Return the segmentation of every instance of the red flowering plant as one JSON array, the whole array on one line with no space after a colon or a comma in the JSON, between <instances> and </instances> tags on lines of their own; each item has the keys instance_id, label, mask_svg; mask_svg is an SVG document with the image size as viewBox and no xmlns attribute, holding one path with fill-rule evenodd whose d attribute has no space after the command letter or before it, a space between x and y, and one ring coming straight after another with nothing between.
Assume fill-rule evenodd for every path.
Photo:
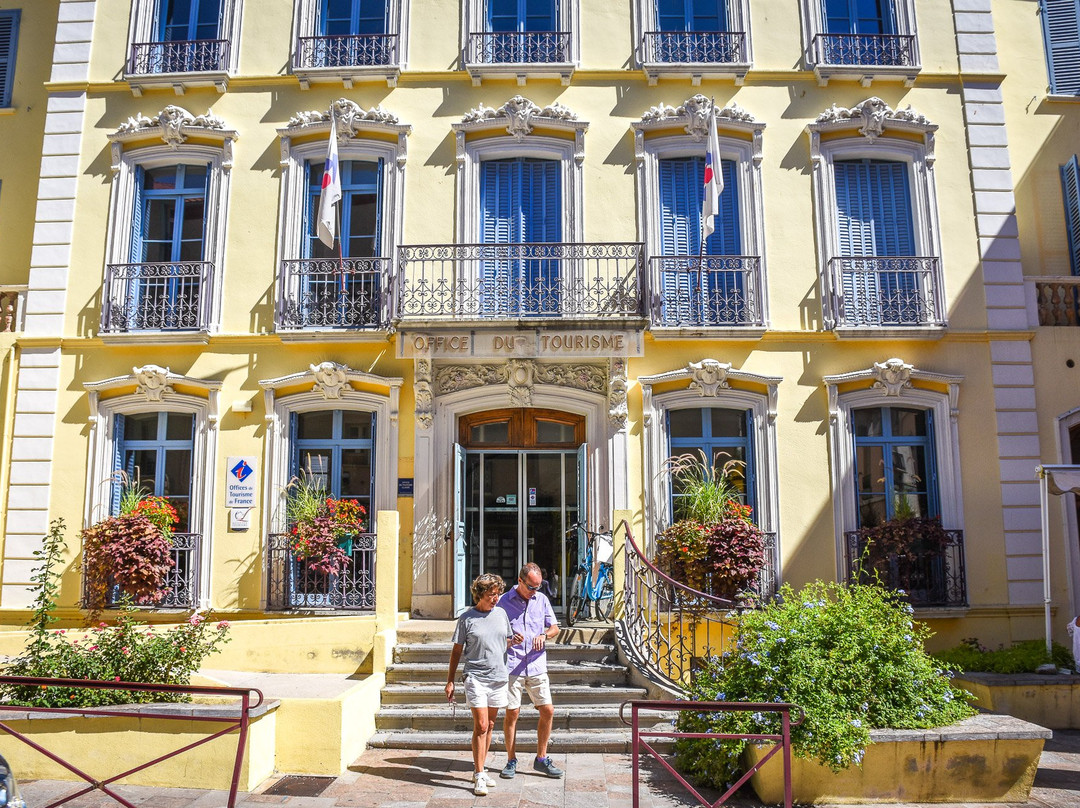
<instances>
[{"instance_id":1,"label":"red flowering plant","mask_svg":"<svg viewBox=\"0 0 1080 808\"><path fill-rule=\"evenodd\" d=\"M351 562L352 537L364 531L366 510L356 499L339 499L328 496L320 479L316 475L304 473L289 483L286 507L290 549L295 558L306 563L308 569L320 574L335 575Z\"/></svg>"}]
</instances>

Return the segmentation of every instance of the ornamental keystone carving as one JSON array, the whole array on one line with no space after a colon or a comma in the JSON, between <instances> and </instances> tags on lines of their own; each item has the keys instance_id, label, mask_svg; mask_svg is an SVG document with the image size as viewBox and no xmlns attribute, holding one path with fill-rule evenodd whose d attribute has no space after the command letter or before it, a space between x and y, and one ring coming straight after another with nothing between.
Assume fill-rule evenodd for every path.
<instances>
[{"instance_id":1,"label":"ornamental keystone carving","mask_svg":"<svg viewBox=\"0 0 1080 808\"><path fill-rule=\"evenodd\" d=\"M145 396L147 402L162 402L165 395L172 394L175 390L167 383L170 372L169 368L163 368L153 364L133 368L132 373L137 383L136 394Z\"/></svg>"},{"instance_id":2,"label":"ornamental keystone carving","mask_svg":"<svg viewBox=\"0 0 1080 808\"><path fill-rule=\"evenodd\" d=\"M359 128L362 123L376 123L397 126L400 122L398 117L377 105L367 110L347 98L339 98L332 103L338 138L342 139L355 137ZM288 128L323 124L330 122L330 111L328 109L300 112L289 119Z\"/></svg>"},{"instance_id":3,"label":"ornamental keystone carving","mask_svg":"<svg viewBox=\"0 0 1080 808\"><path fill-rule=\"evenodd\" d=\"M533 387L537 384L547 384L584 390L600 394L608 394L608 370L602 366L579 364L542 364L530 359L511 359L505 364L481 364L440 366L434 373L434 389L439 395L486 386L506 384L511 406L532 406Z\"/></svg>"},{"instance_id":4,"label":"ornamental keystone carving","mask_svg":"<svg viewBox=\"0 0 1080 808\"><path fill-rule=\"evenodd\" d=\"M731 363L722 363L713 359L705 359L699 362L688 364L687 369L691 377L689 387L698 389L700 395L714 397L718 395L720 390L730 388L728 376L732 368Z\"/></svg>"},{"instance_id":5,"label":"ornamental keystone carving","mask_svg":"<svg viewBox=\"0 0 1080 808\"><path fill-rule=\"evenodd\" d=\"M851 108L838 107L835 103L818 116L814 123L819 126L847 121L862 121L858 131L871 142L882 135L890 123L904 123L936 130L935 125L925 116L914 111L909 104L905 109L893 110L888 104L878 97L871 97Z\"/></svg>"},{"instance_id":6,"label":"ornamental keystone carving","mask_svg":"<svg viewBox=\"0 0 1080 808\"><path fill-rule=\"evenodd\" d=\"M665 121L676 123L686 120L685 131L697 142L703 141L708 136L708 119L711 102L706 96L699 94L686 99L681 106L675 107L662 103L647 110L640 119L644 123L655 123ZM730 122L752 124L759 123L753 115L735 103L730 104L716 111L717 122Z\"/></svg>"},{"instance_id":7,"label":"ornamental keystone carving","mask_svg":"<svg viewBox=\"0 0 1080 808\"><path fill-rule=\"evenodd\" d=\"M537 118L543 118L561 121L575 121L579 118L573 111L557 102L542 108L530 100L519 95L513 97L497 109L482 105L466 113L461 120L463 124L496 119L500 117L507 117L507 133L513 136L520 141L532 132Z\"/></svg>"},{"instance_id":8,"label":"ornamental keystone carving","mask_svg":"<svg viewBox=\"0 0 1080 808\"><path fill-rule=\"evenodd\" d=\"M314 379L313 389L321 393L325 400L336 400L342 398L342 392L349 387L348 378L349 369L345 366L330 361L326 361L321 363L309 365L309 369Z\"/></svg>"},{"instance_id":9,"label":"ornamental keystone carving","mask_svg":"<svg viewBox=\"0 0 1080 808\"><path fill-rule=\"evenodd\" d=\"M913 365L904 362L898 358L891 358L882 363L874 363L871 369L871 375L876 381L872 384L873 389L881 389L884 396L900 396L902 390L911 387L911 380L914 369Z\"/></svg>"},{"instance_id":10,"label":"ornamental keystone carving","mask_svg":"<svg viewBox=\"0 0 1080 808\"><path fill-rule=\"evenodd\" d=\"M430 429L433 423L433 394L431 361L426 359L418 359L415 364L414 385L415 412L416 422L419 427L424 430Z\"/></svg>"},{"instance_id":11,"label":"ornamental keystone carving","mask_svg":"<svg viewBox=\"0 0 1080 808\"><path fill-rule=\"evenodd\" d=\"M128 135L160 127L162 140L175 150L187 139L186 130L195 129L225 131L225 122L208 110L205 115L196 116L180 106L168 105L153 117L143 116L141 112L120 125L113 135L118 136Z\"/></svg>"},{"instance_id":12,"label":"ornamental keystone carving","mask_svg":"<svg viewBox=\"0 0 1080 808\"><path fill-rule=\"evenodd\" d=\"M626 363L624 359L611 359L610 364L610 376L608 394L608 409L609 421L616 431L622 431L626 427L628 419L627 386Z\"/></svg>"}]
</instances>

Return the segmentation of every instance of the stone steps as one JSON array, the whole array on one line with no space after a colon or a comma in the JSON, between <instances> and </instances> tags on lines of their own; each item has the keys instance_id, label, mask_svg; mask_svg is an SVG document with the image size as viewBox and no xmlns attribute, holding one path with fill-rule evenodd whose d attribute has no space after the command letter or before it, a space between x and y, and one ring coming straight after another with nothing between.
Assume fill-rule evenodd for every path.
<instances>
[{"instance_id":1,"label":"stone steps","mask_svg":"<svg viewBox=\"0 0 1080 808\"><path fill-rule=\"evenodd\" d=\"M623 666L592 662L562 662L549 660L548 672L551 683L585 685L605 684L618 685L625 684L627 673ZM425 683L440 682L445 684L448 666L446 662L440 663L396 663L388 667L386 674L386 683Z\"/></svg>"},{"instance_id":2,"label":"stone steps","mask_svg":"<svg viewBox=\"0 0 1080 808\"><path fill-rule=\"evenodd\" d=\"M409 705L382 708L377 717L377 726L384 730L420 730L432 732L471 732L472 726L471 712L462 705L452 711L448 704L419 706ZM555 707L552 731L587 729L620 729L619 706L572 705ZM537 711L526 703L520 713L518 728L524 730L535 730L539 716Z\"/></svg>"},{"instance_id":3,"label":"stone steps","mask_svg":"<svg viewBox=\"0 0 1080 808\"><path fill-rule=\"evenodd\" d=\"M555 753L593 752L598 753L629 753L632 747L630 730L600 729L553 732L549 744L549 751ZM467 731L457 732L432 732L412 730L380 730L368 742L369 747L384 748L462 751L471 749L471 733ZM518 730L516 737L519 759L527 759L536 748L536 731ZM496 753L506 751L502 731L498 728L493 734L491 750Z\"/></svg>"},{"instance_id":4,"label":"stone steps","mask_svg":"<svg viewBox=\"0 0 1080 808\"><path fill-rule=\"evenodd\" d=\"M628 699L645 699L647 695L645 688L625 687L613 684L606 685L576 684L552 684L553 702L557 705L586 704L600 703L617 705ZM419 683L403 683L384 686L382 693L382 703L384 707L410 704L418 706L429 704L446 705L444 684ZM460 706L465 704L464 687L456 687L455 699Z\"/></svg>"},{"instance_id":5,"label":"stone steps","mask_svg":"<svg viewBox=\"0 0 1080 808\"><path fill-rule=\"evenodd\" d=\"M549 664L561 661L568 662L612 662L617 658L613 644L566 644L553 642L548 644L547 653ZM394 650L394 663L440 663L445 666L448 662L452 647L451 642L430 642L417 644L399 644Z\"/></svg>"}]
</instances>

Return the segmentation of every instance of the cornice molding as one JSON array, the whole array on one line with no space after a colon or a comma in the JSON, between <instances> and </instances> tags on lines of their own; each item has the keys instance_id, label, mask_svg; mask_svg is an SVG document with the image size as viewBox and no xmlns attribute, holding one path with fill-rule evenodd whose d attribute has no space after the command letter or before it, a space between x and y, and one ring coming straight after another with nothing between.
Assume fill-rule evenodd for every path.
<instances>
[{"instance_id":1,"label":"cornice molding","mask_svg":"<svg viewBox=\"0 0 1080 808\"><path fill-rule=\"evenodd\" d=\"M236 131L227 128L225 122L208 110L206 114L197 116L180 106L168 105L152 117L146 117L140 112L129 119L106 137L112 142L120 143L157 136L175 151L192 135L223 141L235 140L239 137Z\"/></svg>"},{"instance_id":2,"label":"cornice molding","mask_svg":"<svg viewBox=\"0 0 1080 808\"><path fill-rule=\"evenodd\" d=\"M876 96L869 98L850 108L839 107L835 104L823 111L813 123L807 125L806 130L811 139L811 157L816 163L820 157L820 137L823 132L852 131L862 136L871 144L891 130L903 131L922 135L926 149L928 162L932 164L934 157L934 134L939 127L909 105L902 109L894 110L885 102Z\"/></svg>"},{"instance_id":3,"label":"cornice molding","mask_svg":"<svg viewBox=\"0 0 1080 808\"><path fill-rule=\"evenodd\" d=\"M679 106L675 107L662 103L652 107L642 114L640 121L633 122L631 126L636 130L647 130L682 125L685 131L696 142L703 142L708 134L708 117L712 102L705 95L697 94L687 99ZM733 102L726 106L716 110L716 117L718 128L733 128L756 132L762 131L766 126L765 122L757 120L750 112Z\"/></svg>"},{"instance_id":4,"label":"cornice molding","mask_svg":"<svg viewBox=\"0 0 1080 808\"><path fill-rule=\"evenodd\" d=\"M82 386L88 391L90 399L90 421L95 424L99 416L100 396L102 392L135 386L133 396L150 404L160 404L177 397L193 398L190 394L176 393L176 385L196 388L205 394L209 406L208 421L211 428L216 428L218 420L218 396L223 382L190 377L174 373L168 368L149 364L139 367L133 367L131 374L86 383Z\"/></svg>"},{"instance_id":5,"label":"cornice molding","mask_svg":"<svg viewBox=\"0 0 1080 808\"><path fill-rule=\"evenodd\" d=\"M388 134L397 137L397 163L404 166L407 155L407 138L413 129L411 125L402 123L397 116L378 105L365 109L349 99L342 97L332 102L337 135L339 143L369 137L373 134ZM316 134L329 135L331 126L330 107L325 110L312 110L299 112L290 118L287 126L276 130L281 140L281 149L283 165L287 162L292 138L303 135Z\"/></svg>"},{"instance_id":6,"label":"cornice molding","mask_svg":"<svg viewBox=\"0 0 1080 808\"><path fill-rule=\"evenodd\" d=\"M328 361L315 364L310 364L308 370L282 376L260 380L259 385L264 391L266 421L271 422L275 420L274 403L276 391L282 388L311 385L311 390L322 395L325 401L339 401L348 397L350 393L355 392L354 383L360 383L385 388L391 400L391 418L396 421L397 417L397 400L405 379L398 377L386 377L352 369L346 365Z\"/></svg>"},{"instance_id":7,"label":"cornice molding","mask_svg":"<svg viewBox=\"0 0 1080 808\"><path fill-rule=\"evenodd\" d=\"M735 369L730 363L724 363L714 359L707 358L696 362L691 362L685 367L659 374L638 377L638 382L642 387L645 413L650 412L652 404L652 387L658 384L683 381L689 382L688 388L697 390L701 397L717 398L722 396L725 390L731 389L731 380L765 388L768 399L768 417L771 423L775 420L777 412L778 385L783 379L778 376L767 376Z\"/></svg>"},{"instance_id":8,"label":"cornice molding","mask_svg":"<svg viewBox=\"0 0 1080 808\"><path fill-rule=\"evenodd\" d=\"M452 124L452 128L460 136L467 132L505 128L506 133L521 141L533 133L536 126L568 130L581 135L588 129L588 122L580 120L575 112L557 102L542 108L530 100L519 95L513 97L497 109L481 105L467 112L459 123Z\"/></svg>"},{"instance_id":9,"label":"cornice molding","mask_svg":"<svg viewBox=\"0 0 1080 808\"><path fill-rule=\"evenodd\" d=\"M897 357L893 357L882 362L873 364L866 369L822 377L828 391L830 420L836 422L839 410L839 385L851 383L868 383L869 389L880 390L883 397L893 397L902 398L912 390L914 381L921 381L946 386L948 395L951 417L955 420L958 414L958 402L959 386L964 380L964 376L922 370Z\"/></svg>"}]
</instances>

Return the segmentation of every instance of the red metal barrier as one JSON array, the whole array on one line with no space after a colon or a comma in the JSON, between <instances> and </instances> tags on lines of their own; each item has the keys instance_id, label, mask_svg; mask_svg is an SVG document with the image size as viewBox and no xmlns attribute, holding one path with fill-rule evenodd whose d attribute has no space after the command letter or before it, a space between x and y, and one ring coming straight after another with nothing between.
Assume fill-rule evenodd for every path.
<instances>
[{"instance_id":1,"label":"red metal barrier","mask_svg":"<svg viewBox=\"0 0 1080 808\"><path fill-rule=\"evenodd\" d=\"M39 744L0 721L0 730L16 738L84 780L88 786L42 808L54 808L97 789L127 808L137 807L110 789L109 785L123 778L151 767L238 729L238 741L227 807L235 808L241 769L249 725L249 711L260 706L264 698L262 692L254 688L237 688L70 679L11 676L0 676L0 685L42 687L73 687L89 689L161 692L234 697L241 699L240 715L236 718L224 716L174 715L134 710L125 711L96 708L74 708L30 707L0 704L0 713L7 712L151 718L165 720L208 722L227 724L224 728L207 737L103 780L97 780ZM255 704L251 703L251 694L258 696Z\"/></svg>"},{"instance_id":2,"label":"red metal barrier","mask_svg":"<svg viewBox=\"0 0 1080 808\"><path fill-rule=\"evenodd\" d=\"M757 771L778 752L782 752L785 788L785 808L792 808L791 741L791 728L801 724L805 717L801 707L784 703L717 702L697 702L678 700L626 700L620 707L620 719L632 727L633 759L633 777L632 796L634 808L639 807L640 754L643 748L686 788L690 791L702 806L716 808L728 800ZM683 738L690 739L770 741L776 744L715 802L711 803L698 792L652 745L650 741ZM768 712L779 713L781 717L781 734L728 734L708 732L699 733L642 729L639 724L639 714L643 711L668 712ZM632 711L631 721L627 722L623 711L629 703ZM799 719L792 724L790 713L797 709Z\"/></svg>"}]
</instances>

